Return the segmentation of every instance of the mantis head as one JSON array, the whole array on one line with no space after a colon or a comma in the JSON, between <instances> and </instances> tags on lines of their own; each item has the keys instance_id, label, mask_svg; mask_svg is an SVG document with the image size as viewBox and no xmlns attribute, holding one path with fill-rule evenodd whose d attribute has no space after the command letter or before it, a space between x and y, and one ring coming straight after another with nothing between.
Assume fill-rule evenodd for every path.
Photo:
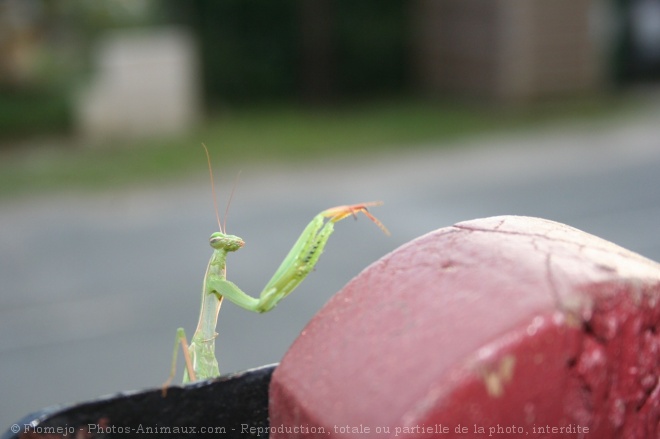
<instances>
[{"instance_id":1,"label":"mantis head","mask_svg":"<svg viewBox=\"0 0 660 439\"><path fill-rule=\"evenodd\" d=\"M225 234L221 232L214 232L210 238L210 243L211 247L217 250L224 250L228 252L233 252L239 249L244 245L244 241L240 237L232 235Z\"/></svg>"}]
</instances>

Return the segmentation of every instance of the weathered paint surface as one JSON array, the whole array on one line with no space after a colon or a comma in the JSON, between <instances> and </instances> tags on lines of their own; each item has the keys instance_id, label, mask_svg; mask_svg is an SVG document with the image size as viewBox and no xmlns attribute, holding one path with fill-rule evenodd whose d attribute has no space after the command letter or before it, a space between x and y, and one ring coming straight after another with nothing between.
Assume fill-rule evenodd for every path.
<instances>
[{"instance_id":1,"label":"weathered paint surface","mask_svg":"<svg viewBox=\"0 0 660 439\"><path fill-rule=\"evenodd\" d=\"M306 327L274 373L270 393L271 437L342 437L357 433L378 437L429 438L432 432L450 437L518 437L519 433L529 437L658 437L660 417L660 384L658 380L660 357L660 265L609 242L564 225L536 218L506 216L469 221L435 231L404 245L367 268L332 299Z\"/></svg>"}]
</instances>

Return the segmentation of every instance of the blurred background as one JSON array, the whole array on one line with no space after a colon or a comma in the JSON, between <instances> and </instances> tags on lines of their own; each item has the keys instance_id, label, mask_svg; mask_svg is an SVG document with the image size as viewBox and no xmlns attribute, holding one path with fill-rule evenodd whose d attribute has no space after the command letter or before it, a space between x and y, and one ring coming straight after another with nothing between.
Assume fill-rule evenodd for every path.
<instances>
[{"instance_id":1,"label":"blurred background","mask_svg":"<svg viewBox=\"0 0 660 439\"><path fill-rule=\"evenodd\" d=\"M240 171L227 221L228 230L243 237L248 244L229 260L228 277L256 297L311 216L332 205L377 200L386 203L372 210L394 233L386 238L366 218L340 223L314 274L274 312L258 317L226 303L221 311L217 347L222 371L230 372L279 361L306 323L335 292L370 263L414 237L465 219L506 214L539 216L573 225L654 259L660 260L660 0L297 0L274 2L266 0L0 0L0 378L0 429L41 407L90 399L103 394L159 386L168 375L175 330L183 325L191 335L197 319L199 293L210 250L207 239L217 226L202 141L210 148L221 215Z\"/></svg>"}]
</instances>

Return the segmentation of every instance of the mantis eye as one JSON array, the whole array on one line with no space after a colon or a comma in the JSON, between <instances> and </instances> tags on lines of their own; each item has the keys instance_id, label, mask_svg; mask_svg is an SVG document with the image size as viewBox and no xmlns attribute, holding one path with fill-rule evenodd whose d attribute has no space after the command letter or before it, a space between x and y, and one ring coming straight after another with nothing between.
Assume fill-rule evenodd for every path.
<instances>
[{"instance_id":1,"label":"mantis eye","mask_svg":"<svg viewBox=\"0 0 660 439\"><path fill-rule=\"evenodd\" d=\"M220 232L216 232L211 235L211 236L209 240L210 246L216 249L217 249L222 246L222 242L226 241L226 236Z\"/></svg>"}]
</instances>

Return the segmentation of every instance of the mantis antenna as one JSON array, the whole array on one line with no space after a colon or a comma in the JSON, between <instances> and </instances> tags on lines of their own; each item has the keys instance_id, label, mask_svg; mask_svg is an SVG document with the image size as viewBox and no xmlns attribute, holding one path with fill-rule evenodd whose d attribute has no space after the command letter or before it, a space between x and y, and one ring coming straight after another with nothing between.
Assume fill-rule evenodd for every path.
<instances>
[{"instance_id":1,"label":"mantis antenna","mask_svg":"<svg viewBox=\"0 0 660 439\"><path fill-rule=\"evenodd\" d=\"M224 215L223 227L224 231L223 233L226 233L227 228L226 227L227 219L229 210L234 194L240 175L241 171L239 170L233 183L229 199L227 203Z\"/></svg>"},{"instance_id":2,"label":"mantis antenna","mask_svg":"<svg viewBox=\"0 0 660 439\"><path fill-rule=\"evenodd\" d=\"M217 196L215 190L213 175L209 150L203 142L202 145L205 151L207 158L208 165L211 184L212 193L217 222L219 227L220 232L226 233L221 224L218 207L217 200ZM225 227L226 225L226 215L225 217ZM232 194L233 196L233 189Z\"/></svg>"}]
</instances>

